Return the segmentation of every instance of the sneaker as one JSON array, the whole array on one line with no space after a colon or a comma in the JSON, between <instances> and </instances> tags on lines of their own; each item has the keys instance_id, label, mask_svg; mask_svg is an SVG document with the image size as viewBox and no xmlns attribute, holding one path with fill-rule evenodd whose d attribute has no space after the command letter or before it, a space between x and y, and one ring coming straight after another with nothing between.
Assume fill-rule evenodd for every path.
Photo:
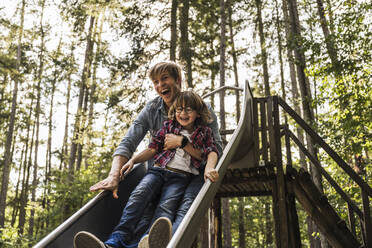
<instances>
[{"instance_id":1,"label":"sneaker","mask_svg":"<svg viewBox=\"0 0 372 248\"><path fill-rule=\"evenodd\" d=\"M146 235L143 237L142 238L138 244L138 248L149 248L149 235Z\"/></svg>"},{"instance_id":2,"label":"sneaker","mask_svg":"<svg viewBox=\"0 0 372 248\"><path fill-rule=\"evenodd\" d=\"M84 231L80 231L74 236L73 245L74 248L106 248L105 244L99 239L94 235L88 232Z\"/></svg>"},{"instance_id":3,"label":"sneaker","mask_svg":"<svg viewBox=\"0 0 372 248\"><path fill-rule=\"evenodd\" d=\"M154 223L151 228L149 232L148 239L149 248L166 248L171 238L172 234L172 226L171 222L168 218L164 217L159 217Z\"/></svg>"}]
</instances>

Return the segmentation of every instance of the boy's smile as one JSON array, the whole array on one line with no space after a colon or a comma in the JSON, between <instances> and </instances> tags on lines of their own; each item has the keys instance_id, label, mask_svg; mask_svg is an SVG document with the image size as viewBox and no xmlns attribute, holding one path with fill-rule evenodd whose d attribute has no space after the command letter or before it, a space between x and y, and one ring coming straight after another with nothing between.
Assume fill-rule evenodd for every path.
<instances>
[{"instance_id":1,"label":"boy's smile","mask_svg":"<svg viewBox=\"0 0 372 248\"><path fill-rule=\"evenodd\" d=\"M183 108L182 107L178 107L175 112L176 118L176 120L180 123L183 128L191 133L194 129L194 123L196 119L197 118L201 116L194 110L189 107Z\"/></svg>"}]
</instances>

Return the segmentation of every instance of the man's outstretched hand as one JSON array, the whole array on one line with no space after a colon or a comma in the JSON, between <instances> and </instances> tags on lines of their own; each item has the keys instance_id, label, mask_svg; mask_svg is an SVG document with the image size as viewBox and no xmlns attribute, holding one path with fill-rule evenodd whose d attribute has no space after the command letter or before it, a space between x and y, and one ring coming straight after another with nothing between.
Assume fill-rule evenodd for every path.
<instances>
[{"instance_id":1,"label":"man's outstretched hand","mask_svg":"<svg viewBox=\"0 0 372 248\"><path fill-rule=\"evenodd\" d=\"M116 200L117 199L119 198L117 192L118 194L119 178L115 178L111 176L108 176L108 177L90 187L90 191L94 192L100 190L108 190L112 191L113 196Z\"/></svg>"}]
</instances>

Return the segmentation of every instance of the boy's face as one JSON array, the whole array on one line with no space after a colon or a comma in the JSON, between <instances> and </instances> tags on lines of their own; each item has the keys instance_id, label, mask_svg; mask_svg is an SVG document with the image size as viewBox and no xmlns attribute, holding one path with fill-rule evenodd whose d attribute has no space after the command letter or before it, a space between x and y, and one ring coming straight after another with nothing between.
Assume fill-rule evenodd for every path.
<instances>
[{"instance_id":1,"label":"boy's face","mask_svg":"<svg viewBox=\"0 0 372 248\"><path fill-rule=\"evenodd\" d=\"M172 104L175 98L179 93L181 88L181 84L180 80L176 80L171 76L170 76L168 72L162 72L158 77L153 80L154 87L156 91L159 95L164 101L169 108Z\"/></svg>"},{"instance_id":2,"label":"boy's face","mask_svg":"<svg viewBox=\"0 0 372 248\"><path fill-rule=\"evenodd\" d=\"M189 107L177 107L175 110L176 121L177 119L178 123L180 123L183 128L189 131L193 131L195 119L201 116L196 112L196 111Z\"/></svg>"}]
</instances>

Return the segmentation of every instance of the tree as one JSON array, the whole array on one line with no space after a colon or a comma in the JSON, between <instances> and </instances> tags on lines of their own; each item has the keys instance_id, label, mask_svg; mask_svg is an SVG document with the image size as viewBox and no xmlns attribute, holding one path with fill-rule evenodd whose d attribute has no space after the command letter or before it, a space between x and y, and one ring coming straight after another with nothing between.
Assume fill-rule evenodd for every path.
<instances>
[{"instance_id":1,"label":"tree","mask_svg":"<svg viewBox=\"0 0 372 248\"><path fill-rule=\"evenodd\" d=\"M259 33L261 49L261 65L262 63L264 82L265 96L269 96L271 95L270 90L269 78L267 60L266 44L264 31L263 29L262 10L262 1L260 0L255 0L255 2L257 10L257 18Z\"/></svg>"},{"instance_id":2,"label":"tree","mask_svg":"<svg viewBox=\"0 0 372 248\"><path fill-rule=\"evenodd\" d=\"M2 180L0 198L0 228L4 227L5 217L5 213L7 193L9 180L9 176L11 164L11 149L13 137L13 133L15 124L15 119L17 108L18 86L21 74L20 75L21 55L21 49L23 33L24 23L24 17L26 1L23 0L21 9L20 18L20 22L18 38L17 53L17 59L14 78L14 83L12 103L10 119L9 124L6 141L5 147L4 158L4 165L2 169Z\"/></svg>"},{"instance_id":3,"label":"tree","mask_svg":"<svg viewBox=\"0 0 372 248\"><path fill-rule=\"evenodd\" d=\"M178 0L172 0L171 14L171 18L170 22L171 30L170 49L170 59L171 61L175 61L176 60L176 56L177 38L177 14L178 4Z\"/></svg>"},{"instance_id":4,"label":"tree","mask_svg":"<svg viewBox=\"0 0 372 248\"><path fill-rule=\"evenodd\" d=\"M189 22L189 8L190 4L189 0L182 0L182 4L180 16L180 59L186 66L186 74L187 84L188 88L193 88L192 67L192 51L190 45L189 38L188 34L189 34L188 30Z\"/></svg>"}]
</instances>

